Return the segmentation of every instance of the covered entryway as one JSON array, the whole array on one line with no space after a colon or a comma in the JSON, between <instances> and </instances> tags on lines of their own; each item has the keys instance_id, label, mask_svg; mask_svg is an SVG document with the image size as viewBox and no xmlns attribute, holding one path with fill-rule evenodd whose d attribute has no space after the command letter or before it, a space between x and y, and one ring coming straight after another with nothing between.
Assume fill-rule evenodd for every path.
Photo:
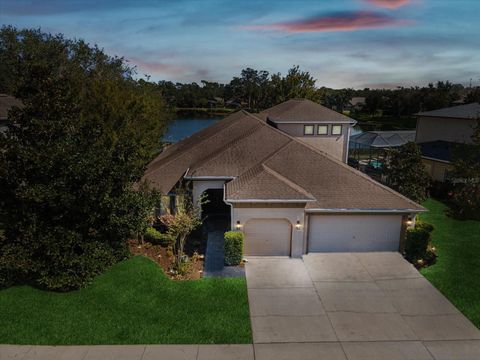
<instances>
[{"instance_id":1,"label":"covered entryway","mask_svg":"<svg viewBox=\"0 0 480 360\"><path fill-rule=\"evenodd\" d=\"M290 222L286 219L251 219L246 222L244 230L245 234L245 255L270 256L290 256L291 250L291 238L292 228Z\"/></svg>"},{"instance_id":2,"label":"covered entryway","mask_svg":"<svg viewBox=\"0 0 480 360\"><path fill-rule=\"evenodd\" d=\"M377 251L398 251L402 224L402 215L396 215L373 214L367 215L323 215L309 215L308 244L307 252L354 252Z\"/></svg>"},{"instance_id":3,"label":"covered entryway","mask_svg":"<svg viewBox=\"0 0 480 360\"><path fill-rule=\"evenodd\" d=\"M208 189L203 192L206 202L202 206L202 210L201 215L203 220L203 224L207 231L214 231L216 230L225 232L230 229L231 216L231 212L230 208L223 200L223 189Z\"/></svg>"}]
</instances>

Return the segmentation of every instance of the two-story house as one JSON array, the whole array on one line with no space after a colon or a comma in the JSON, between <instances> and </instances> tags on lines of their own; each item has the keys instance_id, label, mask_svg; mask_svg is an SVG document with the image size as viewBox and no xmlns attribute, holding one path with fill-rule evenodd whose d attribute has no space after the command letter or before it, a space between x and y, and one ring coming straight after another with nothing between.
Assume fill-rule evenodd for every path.
<instances>
[{"instance_id":1,"label":"two-story house","mask_svg":"<svg viewBox=\"0 0 480 360\"><path fill-rule=\"evenodd\" d=\"M421 149L423 161L430 176L436 181L443 182L447 179L453 158L454 148L456 144L463 143L467 144L472 143L472 136L480 118L480 103L471 103L425 112L421 112L417 114L417 124L415 141Z\"/></svg>"},{"instance_id":2,"label":"two-story house","mask_svg":"<svg viewBox=\"0 0 480 360\"><path fill-rule=\"evenodd\" d=\"M214 212L215 216L224 215L228 228L245 232L245 255L299 256L308 252L354 251L397 251L402 248L405 230L418 212L426 210L421 206L346 164L349 132L354 120L308 100L290 100L257 114L240 111L230 115L211 126L167 148L149 164L143 178L174 202L174 189L180 184L188 185L188 189L194 200L206 193L210 202L202 207L202 216Z\"/></svg>"},{"instance_id":3,"label":"two-story house","mask_svg":"<svg viewBox=\"0 0 480 360\"><path fill-rule=\"evenodd\" d=\"M356 124L356 121L344 115L309 100L301 99L292 99L263 111L259 115L266 120L269 124L301 141L310 145L344 162L347 162L351 127Z\"/></svg>"}]
</instances>

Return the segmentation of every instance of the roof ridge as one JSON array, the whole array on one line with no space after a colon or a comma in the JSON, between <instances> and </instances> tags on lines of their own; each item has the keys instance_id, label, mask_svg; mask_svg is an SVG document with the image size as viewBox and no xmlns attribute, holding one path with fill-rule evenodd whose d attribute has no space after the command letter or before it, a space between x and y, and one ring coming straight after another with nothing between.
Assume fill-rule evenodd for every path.
<instances>
[{"instance_id":1,"label":"roof ridge","mask_svg":"<svg viewBox=\"0 0 480 360\"><path fill-rule=\"evenodd\" d=\"M291 180L272 169L266 165L262 164L263 168L269 173L277 178L296 191L302 193L306 196L314 200L316 200L316 198L312 194L302 187Z\"/></svg>"},{"instance_id":2,"label":"roof ridge","mask_svg":"<svg viewBox=\"0 0 480 360\"><path fill-rule=\"evenodd\" d=\"M258 125L254 126L243 133L239 136L235 138L231 141L227 143L216 151L215 153L211 153L196 162L195 168L199 168L207 162L213 159L218 156L225 150L233 146L234 146L244 139L256 132L260 127L260 125L256 124Z\"/></svg>"},{"instance_id":3,"label":"roof ridge","mask_svg":"<svg viewBox=\"0 0 480 360\"><path fill-rule=\"evenodd\" d=\"M236 188L241 185L241 181L247 184L254 179L261 173L263 168L261 163L259 163L250 168L243 173L241 174L230 182L227 183L235 187L229 194L229 196L237 193L240 191L241 187L240 186L237 190Z\"/></svg>"}]
</instances>

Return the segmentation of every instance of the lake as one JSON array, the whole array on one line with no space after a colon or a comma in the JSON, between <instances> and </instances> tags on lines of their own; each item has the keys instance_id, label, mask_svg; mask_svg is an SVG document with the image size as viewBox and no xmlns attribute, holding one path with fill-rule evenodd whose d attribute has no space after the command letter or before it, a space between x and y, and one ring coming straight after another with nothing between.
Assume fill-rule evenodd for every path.
<instances>
[{"instance_id":1,"label":"lake","mask_svg":"<svg viewBox=\"0 0 480 360\"><path fill-rule=\"evenodd\" d=\"M163 140L170 142L176 142L181 140L213 124L219 120L223 118L223 116L219 116L197 115L181 115L175 120L169 126L167 131L164 136Z\"/></svg>"},{"instance_id":2,"label":"lake","mask_svg":"<svg viewBox=\"0 0 480 360\"><path fill-rule=\"evenodd\" d=\"M164 136L163 140L169 142L177 142L215 123L225 116L217 116L202 114L186 114L184 115L179 115L176 120L171 123L165 135ZM351 131L351 136L363 132L357 124Z\"/></svg>"}]
</instances>

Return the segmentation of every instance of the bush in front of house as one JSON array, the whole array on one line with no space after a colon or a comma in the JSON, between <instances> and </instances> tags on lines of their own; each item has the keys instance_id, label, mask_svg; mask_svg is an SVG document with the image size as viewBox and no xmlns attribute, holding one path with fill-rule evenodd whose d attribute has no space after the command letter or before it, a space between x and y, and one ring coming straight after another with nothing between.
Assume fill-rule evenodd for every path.
<instances>
[{"instance_id":1,"label":"bush in front of house","mask_svg":"<svg viewBox=\"0 0 480 360\"><path fill-rule=\"evenodd\" d=\"M432 264L437 256L431 246L431 233L434 228L431 224L418 220L416 223L415 228L407 230L406 238L405 255L407 260L416 265L425 265Z\"/></svg>"},{"instance_id":2,"label":"bush in front of house","mask_svg":"<svg viewBox=\"0 0 480 360\"><path fill-rule=\"evenodd\" d=\"M229 231L224 234L224 259L225 265L232 266L239 265L243 258L244 238L244 233L237 231Z\"/></svg>"},{"instance_id":3,"label":"bush in front of house","mask_svg":"<svg viewBox=\"0 0 480 360\"><path fill-rule=\"evenodd\" d=\"M148 227L144 235L144 240L154 245L160 245L164 247L172 246L175 240L172 236L168 234L162 233L154 228L152 227Z\"/></svg>"}]
</instances>

